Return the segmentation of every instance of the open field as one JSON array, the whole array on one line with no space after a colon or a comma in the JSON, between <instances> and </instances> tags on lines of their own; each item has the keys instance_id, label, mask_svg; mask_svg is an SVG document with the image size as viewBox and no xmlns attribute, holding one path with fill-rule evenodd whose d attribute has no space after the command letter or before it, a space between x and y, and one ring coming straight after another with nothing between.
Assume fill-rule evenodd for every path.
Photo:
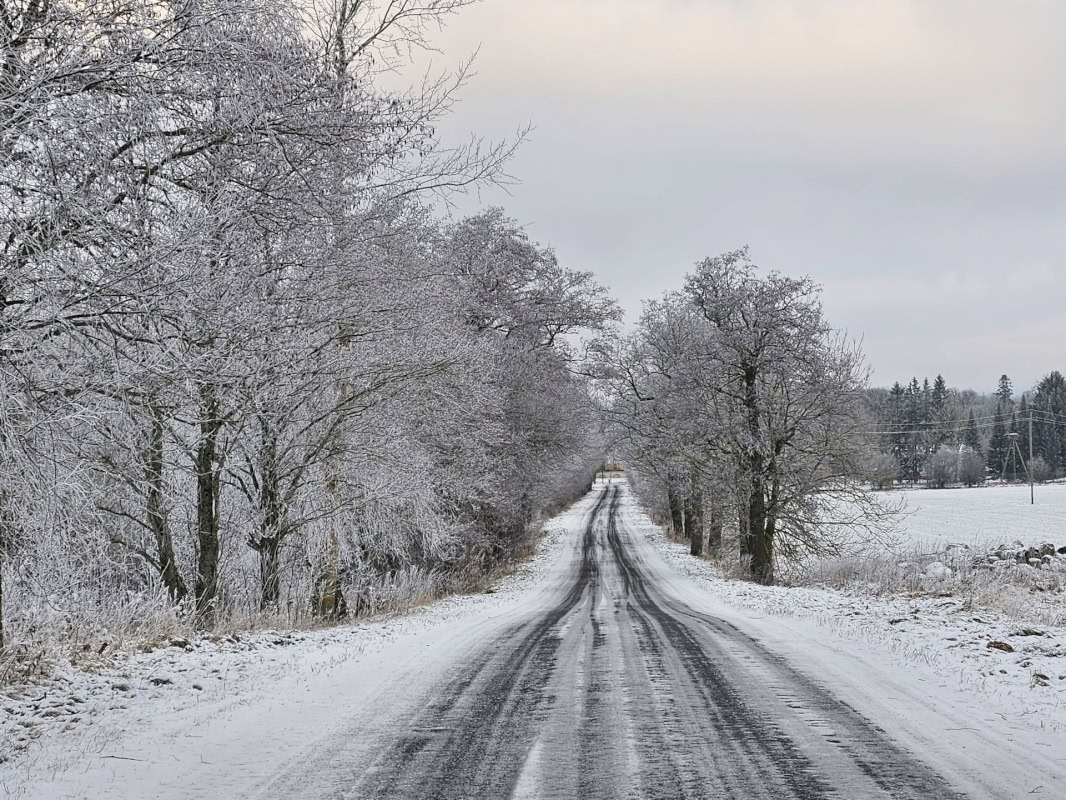
<instances>
[{"instance_id":1,"label":"open field","mask_svg":"<svg viewBox=\"0 0 1066 800\"><path fill-rule=\"evenodd\" d=\"M900 537L905 544L936 547L958 542L978 546L1021 541L1024 545L1052 542L1059 546L1066 546L1066 485L1057 483L1036 486L1036 505L1030 505L1029 486L995 486L965 489L918 489L891 493L891 497L905 497L907 505L907 513L901 524Z\"/></svg>"}]
</instances>

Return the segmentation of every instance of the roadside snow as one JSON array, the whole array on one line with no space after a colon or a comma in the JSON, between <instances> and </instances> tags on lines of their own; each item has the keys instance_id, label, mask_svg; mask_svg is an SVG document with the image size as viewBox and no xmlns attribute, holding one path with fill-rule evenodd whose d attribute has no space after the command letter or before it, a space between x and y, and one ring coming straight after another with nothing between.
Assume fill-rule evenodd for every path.
<instances>
[{"instance_id":1,"label":"roadside snow","mask_svg":"<svg viewBox=\"0 0 1066 800\"><path fill-rule=\"evenodd\" d=\"M939 675L958 681L964 688L1004 698L1018 715L1039 717L1039 724L1066 727L1066 628L1059 626L1031 626L1002 614L972 607L967 596L940 596L934 591L916 596L876 597L827 588L764 586L724 578L710 562L690 556L687 546L668 540L661 528L649 519L633 495L627 492L622 500L635 531L642 533L668 565L729 606L760 614L811 620L845 639L861 639L874 644L900 660L928 665ZM1040 602L1064 604L1062 596L1040 598Z\"/></svg>"},{"instance_id":2,"label":"roadside snow","mask_svg":"<svg viewBox=\"0 0 1066 800\"><path fill-rule=\"evenodd\" d=\"M287 696L308 692L325 726L332 695L343 690L329 685L360 674L359 664L395 641L409 639L413 642L453 623L483 616L490 617L543 584L569 544L567 534L589 510L596 499L592 494L546 523L535 555L483 594L448 597L404 616L353 625L305 632L268 631L220 636L208 635L192 640L176 639L150 652L123 652L99 661L90 654L57 665L54 676L45 681L0 687L0 795L6 798L61 796L41 789L90 756L96 763L143 760L128 749L139 730L157 737L163 729L171 739L197 738L196 730L203 720L231 717L250 706L273 702L280 685L290 687ZM292 735L309 721L293 718L285 735ZM180 747L172 755L176 762L184 754ZM307 717L307 707L292 714ZM165 742L153 742L150 746L167 748ZM72 790L66 796L84 796Z\"/></svg>"}]
</instances>

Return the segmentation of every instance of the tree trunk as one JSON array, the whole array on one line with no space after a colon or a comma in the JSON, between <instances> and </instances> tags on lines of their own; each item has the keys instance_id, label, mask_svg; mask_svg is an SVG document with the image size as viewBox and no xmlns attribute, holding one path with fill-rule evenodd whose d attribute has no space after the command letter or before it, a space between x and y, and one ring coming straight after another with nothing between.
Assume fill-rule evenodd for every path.
<instances>
[{"instance_id":1,"label":"tree trunk","mask_svg":"<svg viewBox=\"0 0 1066 800\"><path fill-rule=\"evenodd\" d=\"M277 460L277 439L264 423L263 432L260 504L262 516L262 525L259 540L255 546L259 553L261 577L261 607L263 611L277 610L280 599L280 549L283 537L279 479Z\"/></svg>"},{"instance_id":2,"label":"tree trunk","mask_svg":"<svg viewBox=\"0 0 1066 800\"><path fill-rule=\"evenodd\" d=\"M260 562L261 580L261 610L266 611L277 611L279 607L280 595L280 539L277 535L260 540L258 549Z\"/></svg>"},{"instance_id":3,"label":"tree trunk","mask_svg":"<svg viewBox=\"0 0 1066 800\"><path fill-rule=\"evenodd\" d=\"M683 504L676 487L672 479L668 479L667 486L667 496L670 514L671 522L674 534L681 537L685 536L684 513Z\"/></svg>"},{"instance_id":4,"label":"tree trunk","mask_svg":"<svg viewBox=\"0 0 1066 800\"><path fill-rule=\"evenodd\" d=\"M718 503L718 495L713 492L710 495L709 510L709 521L707 537L707 548L712 553L717 553L720 549L722 543L723 527L721 514L721 510Z\"/></svg>"},{"instance_id":5,"label":"tree trunk","mask_svg":"<svg viewBox=\"0 0 1066 800\"><path fill-rule=\"evenodd\" d=\"M696 481L692 480L690 484L688 496L685 503L685 530L690 542L690 554L694 556L702 556L704 548L703 502L703 494Z\"/></svg>"},{"instance_id":6,"label":"tree trunk","mask_svg":"<svg viewBox=\"0 0 1066 800\"><path fill-rule=\"evenodd\" d=\"M750 363L744 370L745 393L744 402L751 439L751 448L748 459L749 481L747 527L751 562L750 566L751 578L759 583L773 583L773 526L767 527L767 517L765 459L763 454L758 393L758 368Z\"/></svg>"},{"instance_id":7,"label":"tree trunk","mask_svg":"<svg viewBox=\"0 0 1066 800\"><path fill-rule=\"evenodd\" d=\"M0 533L0 654L4 653L6 638L5 640L4 621L3 588L3 575L4 557L3 540L2 533ZM1 526L3 521L0 521Z\"/></svg>"},{"instance_id":8,"label":"tree trunk","mask_svg":"<svg viewBox=\"0 0 1066 800\"><path fill-rule=\"evenodd\" d=\"M218 516L218 504L220 484L220 475L217 468L218 438L222 423L219 413L216 387L208 382L201 389L200 427L201 435L196 456L197 487L198 555L198 574L195 588L197 619L202 627L213 627L215 620L215 606L218 584L218 567L220 551Z\"/></svg>"},{"instance_id":9,"label":"tree trunk","mask_svg":"<svg viewBox=\"0 0 1066 800\"><path fill-rule=\"evenodd\" d=\"M751 563L752 579L759 583L770 585L774 583L774 544L775 526L772 518L766 518L762 532L755 536L752 541L753 549Z\"/></svg>"},{"instance_id":10,"label":"tree trunk","mask_svg":"<svg viewBox=\"0 0 1066 800\"><path fill-rule=\"evenodd\" d=\"M751 551L751 540L749 524L748 509L743 502L738 502L736 506L738 529L738 546L739 552L742 558L750 557ZM744 498L745 492L738 492L738 498Z\"/></svg>"},{"instance_id":11,"label":"tree trunk","mask_svg":"<svg viewBox=\"0 0 1066 800\"><path fill-rule=\"evenodd\" d=\"M765 492L761 477L752 482L752 489L749 501L749 535L751 562L751 577L756 582L768 584L773 582L773 526L769 522L767 513Z\"/></svg>"},{"instance_id":12,"label":"tree trunk","mask_svg":"<svg viewBox=\"0 0 1066 800\"><path fill-rule=\"evenodd\" d=\"M161 578L173 602L180 602L187 594L187 589L176 563L173 542L163 501L164 491L164 421L162 411L157 404L150 402L151 426L145 462L147 491L146 508L149 525L155 537Z\"/></svg>"}]
</instances>

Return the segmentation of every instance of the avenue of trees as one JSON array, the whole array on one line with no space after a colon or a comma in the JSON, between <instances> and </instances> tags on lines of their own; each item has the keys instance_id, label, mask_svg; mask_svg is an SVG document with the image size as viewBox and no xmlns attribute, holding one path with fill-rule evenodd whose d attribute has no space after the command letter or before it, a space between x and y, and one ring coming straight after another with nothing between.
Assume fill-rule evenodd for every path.
<instances>
[{"instance_id":1,"label":"avenue of trees","mask_svg":"<svg viewBox=\"0 0 1066 800\"><path fill-rule=\"evenodd\" d=\"M629 335L598 341L594 369L607 411L612 446L629 468L647 505L670 523L676 534L689 539L692 554L734 548L744 574L754 581L771 583L778 557L838 552L861 527L873 532L890 514L858 481L867 453L862 433L865 420L867 371L859 346L829 325L822 313L818 287L809 279L760 272L742 249L702 261L686 279L683 289L647 303L638 324Z\"/></svg>"},{"instance_id":2,"label":"avenue of trees","mask_svg":"<svg viewBox=\"0 0 1066 800\"><path fill-rule=\"evenodd\" d=\"M540 512L583 491L603 453L587 385L572 370L571 333L601 327L618 316L615 305L588 274L566 268L497 209L452 223L430 213L441 193L498 179L516 142L443 147L433 127L450 109L466 74L429 77L410 91L384 91L378 77L427 44L425 35L468 0L374 2L254 0L0 0L0 646L59 623L143 616L162 606L208 627L224 618L261 613L289 619L370 612L401 590L427 595L473 582L511 556Z\"/></svg>"}]
</instances>

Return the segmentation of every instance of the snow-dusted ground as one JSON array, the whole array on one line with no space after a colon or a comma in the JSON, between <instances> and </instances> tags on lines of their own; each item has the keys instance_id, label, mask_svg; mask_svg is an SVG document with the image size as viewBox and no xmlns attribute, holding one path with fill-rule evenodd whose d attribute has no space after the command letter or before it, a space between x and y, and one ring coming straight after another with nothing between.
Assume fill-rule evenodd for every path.
<instances>
[{"instance_id":1,"label":"snow-dusted ground","mask_svg":"<svg viewBox=\"0 0 1066 800\"><path fill-rule=\"evenodd\" d=\"M626 498L628 517L670 567L730 606L763 615L811 623L846 640L853 640L888 652L899 664L924 665L953 686L963 687L980 698L994 698L1003 720L1028 720L1039 728L1053 727L1066 733L1066 628L1026 623L1024 618L972 607L967 596L938 596L935 591L919 596L874 597L832 589L768 587L723 578L710 562L690 556L687 546L666 539L661 528L651 521L632 497ZM1066 598L1032 597L1033 604L1059 603L1066 610ZM1013 652L989 646L990 641L1007 645ZM1066 785L1057 796L1066 797Z\"/></svg>"},{"instance_id":2,"label":"snow-dusted ground","mask_svg":"<svg viewBox=\"0 0 1066 800\"><path fill-rule=\"evenodd\" d=\"M906 500L907 513L902 522L900 536L902 542L931 550L941 549L947 543L964 543L981 546L1019 541L1028 546L1050 541L1058 546L1066 546L1066 484L1055 483L1035 486L1035 505L1030 505L1030 491L1028 486L1013 485L935 490L925 489L890 492L883 495L891 501L902 498Z\"/></svg>"},{"instance_id":3,"label":"snow-dusted ground","mask_svg":"<svg viewBox=\"0 0 1066 800\"><path fill-rule=\"evenodd\" d=\"M533 612L554 605L572 584L582 527L597 499L594 493L552 522L536 557L490 594L450 598L411 616L357 627L298 634L264 634L164 648L91 673L67 666L50 685L31 687L0 700L0 742L10 756L0 767L0 794L23 800L35 798L279 798L348 796L359 777L346 765L365 763L366 754L401 735L417 709L425 708L426 692ZM709 563L691 557L648 520L629 493L624 491L618 523L643 576L660 588L668 601L721 620L817 682L973 798L1066 797L1066 677L1066 632L1058 628L1026 633L1008 619L966 609L964 599L949 597L873 599L828 590L761 587L721 579ZM834 735L813 717L810 737ZM986 647L990 640L1010 644L1014 653ZM767 692L789 696L790 686L767 686ZM773 662L750 662L753 670L770 668Z\"/></svg>"},{"instance_id":4,"label":"snow-dusted ground","mask_svg":"<svg viewBox=\"0 0 1066 800\"><path fill-rule=\"evenodd\" d=\"M493 617L542 588L559 562L561 551L572 544L572 533L594 501L590 496L547 523L535 557L498 582L491 593L446 598L409 615L372 623L307 632L264 632L181 641L149 653L122 653L109 663L61 664L50 682L0 688L0 798L157 798L224 797L251 781L242 768L248 763L275 765L334 727L349 722L348 708L357 704L390 673L391 657L403 658L448 637L450 628Z\"/></svg>"}]
</instances>

